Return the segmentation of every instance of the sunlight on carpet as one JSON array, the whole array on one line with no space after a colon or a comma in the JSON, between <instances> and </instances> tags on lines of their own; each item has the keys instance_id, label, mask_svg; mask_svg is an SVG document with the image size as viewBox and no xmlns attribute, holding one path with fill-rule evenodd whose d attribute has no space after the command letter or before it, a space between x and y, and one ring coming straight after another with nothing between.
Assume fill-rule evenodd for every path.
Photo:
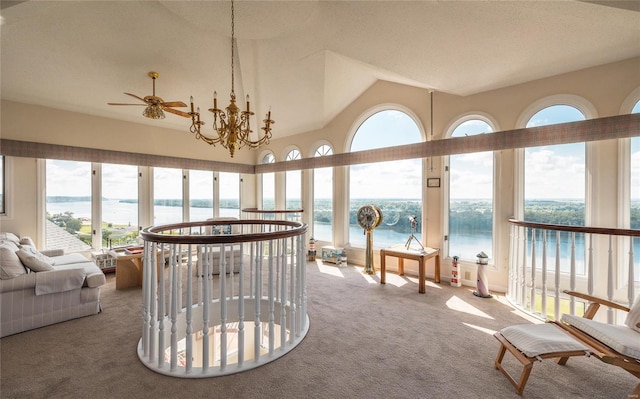
<instances>
[{"instance_id":1,"label":"sunlight on carpet","mask_svg":"<svg viewBox=\"0 0 640 399\"><path fill-rule=\"evenodd\" d=\"M466 326L485 333L492 335L497 331L495 330L489 329L475 325L463 322L462 324Z\"/></svg>"},{"instance_id":2,"label":"sunlight on carpet","mask_svg":"<svg viewBox=\"0 0 640 399\"><path fill-rule=\"evenodd\" d=\"M401 287L407 284L408 283L407 279L403 276L398 275L394 274L387 274L386 277L386 283L389 284L393 285L397 287Z\"/></svg>"},{"instance_id":3,"label":"sunlight on carpet","mask_svg":"<svg viewBox=\"0 0 640 399\"><path fill-rule=\"evenodd\" d=\"M340 268L334 265L326 265L319 260L315 262L317 263L318 269L321 273L327 274L338 277L344 278L344 275L340 269Z\"/></svg>"},{"instance_id":4,"label":"sunlight on carpet","mask_svg":"<svg viewBox=\"0 0 640 399\"><path fill-rule=\"evenodd\" d=\"M446 303L447 307L453 310L462 312L478 316L485 318L492 319L493 321L494 318L466 302L458 297L454 295Z\"/></svg>"},{"instance_id":5,"label":"sunlight on carpet","mask_svg":"<svg viewBox=\"0 0 640 399\"><path fill-rule=\"evenodd\" d=\"M379 272L378 272L374 275L365 274L363 271L364 271L364 267L355 266L354 268L358 271L361 276L370 284L378 284L379 282ZM377 280L372 277L376 275Z\"/></svg>"}]
</instances>

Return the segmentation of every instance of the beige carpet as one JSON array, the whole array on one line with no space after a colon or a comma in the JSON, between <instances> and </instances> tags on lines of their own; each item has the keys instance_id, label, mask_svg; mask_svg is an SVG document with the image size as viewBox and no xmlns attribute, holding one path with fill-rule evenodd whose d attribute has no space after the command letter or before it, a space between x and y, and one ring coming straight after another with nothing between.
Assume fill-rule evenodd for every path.
<instances>
[{"instance_id":1,"label":"beige carpet","mask_svg":"<svg viewBox=\"0 0 640 399\"><path fill-rule=\"evenodd\" d=\"M0 339L0 398L350 398L516 398L513 387L492 365L499 345L490 333L505 326L529 322L496 296L490 300L473 296L469 288L454 288L445 283L438 285L428 280L426 294L418 294L416 279L388 274L388 283L380 286L378 277L363 275L358 268L327 266L310 263L308 267L308 289L310 329L304 341L288 355L263 367L231 376L196 380L162 376L148 369L137 359L136 348L140 335L141 289L116 291L114 275L110 275L102 293L103 309L101 314L11 336ZM524 393L523 398L626 398L638 382L636 378L623 371L593 359L579 357L570 359L566 366L560 366L549 360L536 364Z\"/></svg>"}]
</instances>

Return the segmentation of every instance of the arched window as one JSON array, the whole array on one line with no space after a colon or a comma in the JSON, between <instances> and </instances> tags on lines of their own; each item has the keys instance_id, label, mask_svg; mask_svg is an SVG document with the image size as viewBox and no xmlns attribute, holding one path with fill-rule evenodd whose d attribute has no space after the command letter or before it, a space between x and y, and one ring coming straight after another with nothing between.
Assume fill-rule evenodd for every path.
<instances>
[{"instance_id":1,"label":"arched window","mask_svg":"<svg viewBox=\"0 0 640 399\"><path fill-rule=\"evenodd\" d=\"M526 148L524 158L524 191L523 200L524 220L543 223L585 226L585 208L586 178L585 173L586 147L585 143L565 144ZM552 105L537 112L527 122L526 127L531 127L585 120L585 115L575 107L567 105ZM586 274L585 261L586 255L584 234L579 233L575 235L575 265L577 274L582 275ZM562 272L569 272L568 268L571 263L571 236L567 233L560 233L560 261ZM536 253L542 253L543 233L538 229L535 237L537 245ZM556 237L547 237L547 246L551 248L555 246ZM547 263L555 262L553 255L548 254ZM528 237L528 248L531 244L532 237Z\"/></svg>"},{"instance_id":2,"label":"arched window","mask_svg":"<svg viewBox=\"0 0 640 399\"><path fill-rule=\"evenodd\" d=\"M584 226L585 219L585 143L566 144L527 148L525 152L524 163L524 220L545 223L552 223ZM586 116L575 107L567 105L553 105L539 111L527 122L526 127L532 127L584 120ZM563 209L561 217L556 213L557 209Z\"/></svg>"},{"instance_id":3,"label":"arched window","mask_svg":"<svg viewBox=\"0 0 640 399\"><path fill-rule=\"evenodd\" d=\"M358 209L365 205L375 205L382 209L383 221L373 234L374 247L378 248L405 243L411 232L410 216L414 216L417 221L422 221L422 159L405 160L364 164L350 166L349 209L349 241L352 246L365 247L365 236L356 219ZM358 128L352 140L350 151L353 152L421 142L423 138L420 129L414 120L406 113L396 110L384 110L376 113L367 118ZM415 236L421 241L420 226Z\"/></svg>"},{"instance_id":4,"label":"arched window","mask_svg":"<svg viewBox=\"0 0 640 399\"><path fill-rule=\"evenodd\" d=\"M271 210L275 209L275 173L271 172L262 174L262 210ZM262 163L265 164L271 163L275 163L275 159L272 153L267 153L263 158Z\"/></svg>"},{"instance_id":5,"label":"arched window","mask_svg":"<svg viewBox=\"0 0 640 399\"><path fill-rule=\"evenodd\" d=\"M324 168L317 168L313 170L313 236L316 240L333 242L333 167L326 167ZM331 145L324 144L318 147L313 155L316 157L326 156L334 154Z\"/></svg>"},{"instance_id":6,"label":"arched window","mask_svg":"<svg viewBox=\"0 0 640 399\"><path fill-rule=\"evenodd\" d=\"M448 256L457 256L461 259L473 260L479 252L483 251L493 260L493 196L494 190L493 173L494 165L492 151L456 155L450 155L449 160L449 200L448 237ZM480 119L470 119L457 124L450 137L462 137L485 133L490 133L495 130L485 121Z\"/></svg>"},{"instance_id":7,"label":"arched window","mask_svg":"<svg viewBox=\"0 0 640 399\"><path fill-rule=\"evenodd\" d=\"M302 209L301 200L301 170L290 170L285 173L285 209ZM298 160L301 159L301 153L296 149L291 149L286 156L286 161Z\"/></svg>"}]
</instances>

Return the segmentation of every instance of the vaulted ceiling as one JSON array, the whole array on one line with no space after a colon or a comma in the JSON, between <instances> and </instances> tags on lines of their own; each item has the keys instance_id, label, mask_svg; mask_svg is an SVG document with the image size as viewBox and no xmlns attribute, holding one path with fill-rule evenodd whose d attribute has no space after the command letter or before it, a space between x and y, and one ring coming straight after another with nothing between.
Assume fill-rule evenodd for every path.
<instances>
[{"instance_id":1,"label":"vaulted ceiling","mask_svg":"<svg viewBox=\"0 0 640 399\"><path fill-rule=\"evenodd\" d=\"M274 138L321 128L377 80L385 80L463 96L620 60L640 56L640 2L610 1L308 1L238 1L235 5L236 58L235 85L239 99L250 94L253 108L260 116L271 107L275 121ZM186 130L190 121L172 114L160 122L141 117L142 107L114 107L106 102L136 102L123 91L143 97L152 93L152 82L146 73L157 70L156 94L166 101L188 101L191 95L202 109L210 108L214 89L222 106L227 104L231 87L230 2L222 1L3 1L1 35L1 99L41 105L93 115Z\"/></svg>"}]
</instances>

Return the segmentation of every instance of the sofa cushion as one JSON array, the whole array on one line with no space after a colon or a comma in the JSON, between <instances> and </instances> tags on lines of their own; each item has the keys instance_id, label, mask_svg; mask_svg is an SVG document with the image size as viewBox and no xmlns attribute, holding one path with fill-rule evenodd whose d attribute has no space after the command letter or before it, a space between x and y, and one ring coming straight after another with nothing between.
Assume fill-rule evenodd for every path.
<instances>
[{"instance_id":1,"label":"sofa cushion","mask_svg":"<svg viewBox=\"0 0 640 399\"><path fill-rule=\"evenodd\" d=\"M11 279L27 273L27 271L16 253L16 247L9 244L0 244L0 279Z\"/></svg>"},{"instance_id":2,"label":"sofa cushion","mask_svg":"<svg viewBox=\"0 0 640 399\"><path fill-rule=\"evenodd\" d=\"M56 270L38 273L36 273L36 278L35 295L42 295L69 291L82 288L85 278L85 273L82 267L76 267L63 270Z\"/></svg>"},{"instance_id":3,"label":"sofa cushion","mask_svg":"<svg viewBox=\"0 0 640 399\"><path fill-rule=\"evenodd\" d=\"M54 270L52 266L53 264L53 260L37 251L35 248L29 245L23 245L21 249L17 252L17 256L19 257L23 264L31 270L35 272L49 271Z\"/></svg>"},{"instance_id":4,"label":"sofa cushion","mask_svg":"<svg viewBox=\"0 0 640 399\"><path fill-rule=\"evenodd\" d=\"M12 233L8 232L0 232L0 240L5 241L10 241L18 245L20 244L20 240L19 237Z\"/></svg>"},{"instance_id":5,"label":"sofa cushion","mask_svg":"<svg viewBox=\"0 0 640 399\"><path fill-rule=\"evenodd\" d=\"M82 269L86 277L85 285L92 288L98 287L106 284L106 278L104 274L96 264L85 259L84 262L72 263L67 264L63 265L54 264L54 270L61 270ZM85 258L79 254L75 254L83 258Z\"/></svg>"},{"instance_id":6,"label":"sofa cushion","mask_svg":"<svg viewBox=\"0 0 640 399\"><path fill-rule=\"evenodd\" d=\"M634 304L627 315L626 321L626 325L630 328L634 329L636 331L640 332L640 297L639 295Z\"/></svg>"},{"instance_id":7,"label":"sofa cushion","mask_svg":"<svg viewBox=\"0 0 640 399\"><path fill-rule=\"evenodd\" d=\"M19 242L22 245L29 245L34 247L34 248L36 247L34 242L30 237L26 236L24 237L22 237Z\"/></svg>"},{"instance_id":8,"label":"sofa cushion","mask_svg":"<svg viewBox=\"0 0 640 399\"><path fill-rule=\"evenodd\" d=\"M80 253L71 253L58 256L52 257L54 263L52 264L57 266L62 265L68 265L80 263L84 263L88 261L88 259Z\"/></svg>"}]
</instances>

